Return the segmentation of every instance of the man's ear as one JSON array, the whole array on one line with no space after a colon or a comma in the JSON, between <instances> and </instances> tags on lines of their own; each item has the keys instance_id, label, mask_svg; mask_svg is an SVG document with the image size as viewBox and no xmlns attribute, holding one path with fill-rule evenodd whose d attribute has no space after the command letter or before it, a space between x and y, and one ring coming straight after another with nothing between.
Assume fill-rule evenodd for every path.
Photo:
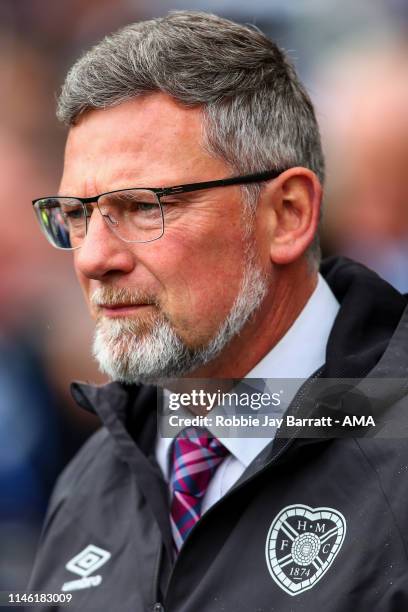
<instances>
[{"instance_id":1,"label":"man's ear","mask_svg":"<svg viewBox=\"0 0 408 612\"><path fill-rule=\"evenodd\" d=\"M322 188L318 178L313 172L306 168L300 167L294 167L282 173L263 190L262 197L264 212L267 216L269 248L270 256L272 262L279 265L289 264L300 258L310 245L317 231L322 194Z\"/></svg>"}]
</instances>

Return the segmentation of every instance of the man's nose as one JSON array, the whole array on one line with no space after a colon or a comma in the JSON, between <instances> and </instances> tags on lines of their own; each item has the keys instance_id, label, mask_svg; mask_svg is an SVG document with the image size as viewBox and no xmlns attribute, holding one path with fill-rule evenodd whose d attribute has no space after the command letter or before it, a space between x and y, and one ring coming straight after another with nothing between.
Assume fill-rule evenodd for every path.
<instances>
[{"instance_id":1,"label":"man's nose","mask_svg":"<svg viewBox=\"0 0 408 612\"><path fill-rule=\"evenodd\" d=\"M87 232L82 244L76 253L75 261L75 265L78 271L85 276L92 279L101 279L107 275L112 274L126 274L132 271L135 265L135 259L131 248L133 245L125 242L118 237L113 231L114 223L96 208L88 220Z\"/></svg>"}]
</instances>

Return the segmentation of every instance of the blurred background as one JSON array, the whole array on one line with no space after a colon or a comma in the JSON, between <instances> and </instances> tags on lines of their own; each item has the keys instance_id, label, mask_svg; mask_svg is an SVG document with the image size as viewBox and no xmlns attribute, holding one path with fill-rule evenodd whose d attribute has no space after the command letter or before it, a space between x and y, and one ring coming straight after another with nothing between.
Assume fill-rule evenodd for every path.
<instances>
[{"instance_id":1,"label":"blurred background","mask_svg":"<svg viewBox=\"0 0 408 612\"><path fill-rule=\"evenodd\" d=\"M68 383L73 379L103 382L90 356L92 327L74 277L70 255L53 250L39 232L31 207L31 198L56 192L61 171L65 130L55 120L55 99L68 68L82 52L106 34L129 22L166 14L168 10L184 8L211 11L235 20L257 25L289 52L316 105L327 158L327 179L322 237L324 254L344 253L366 263L402 291L408 291L408 4L405 0L344 0L340 3L330 0L234 0L180 1L136 0L0 0L0 70L2 89L0 105L0 446L0 590L25 589L43 516L52 486L61 469L99 423L71 403Z\"/></svg>"}]
</instances>

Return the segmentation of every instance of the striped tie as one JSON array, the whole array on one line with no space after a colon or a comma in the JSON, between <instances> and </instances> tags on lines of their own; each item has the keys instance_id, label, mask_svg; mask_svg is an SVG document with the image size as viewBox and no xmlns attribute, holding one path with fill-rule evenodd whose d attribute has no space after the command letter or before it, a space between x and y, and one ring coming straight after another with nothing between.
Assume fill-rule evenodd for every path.
<instances>
[{"instance_id":1,"label":"striped tie","mask_svg":"<svg viewBox=\"0 0 408 612\"><path fill-rule=\"evenodd\" d=\"M171 526L176 549L178 553L189 533L200 518L202 500L212 477L219 465L228 453L227 449L213 436L205 429L190 427L180 432L173 442L171 486L172 493L171 516Z\"/></svg>"}]
</instances>

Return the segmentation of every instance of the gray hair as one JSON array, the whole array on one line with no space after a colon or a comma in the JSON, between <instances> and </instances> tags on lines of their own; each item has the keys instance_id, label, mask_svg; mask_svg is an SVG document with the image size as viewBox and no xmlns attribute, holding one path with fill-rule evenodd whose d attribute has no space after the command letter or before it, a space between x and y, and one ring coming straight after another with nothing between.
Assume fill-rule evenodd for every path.
<instances>
[{"instance_id":1,"label":"gray hair","mask_svg":"<svg viewBox=\"0 0 408 612\"><path fill-rule=\"evenodd\" d=\"M304 166L315 172L322 184L324 180L324 162L319 131L312 103L294 68L282 50L255 27L241 25L205 12L185 11L174 11L164 17L132 24L107 37L87 52L76 62L67 75L58 103L57 118L68 125L74 125L83 112L92 109L111 107L139 95L160 91L166 93L184 105L192 107L201 106L204 114L203 131L204 145L209 152L225 161L233 171L244 174L272 169L285 169L295 166ZM247 202L254 211L259 196L260 185L243 187ZM319 243L317 235L309 250L316 263L320 255Z\"/></svg>"}]
</instances>

